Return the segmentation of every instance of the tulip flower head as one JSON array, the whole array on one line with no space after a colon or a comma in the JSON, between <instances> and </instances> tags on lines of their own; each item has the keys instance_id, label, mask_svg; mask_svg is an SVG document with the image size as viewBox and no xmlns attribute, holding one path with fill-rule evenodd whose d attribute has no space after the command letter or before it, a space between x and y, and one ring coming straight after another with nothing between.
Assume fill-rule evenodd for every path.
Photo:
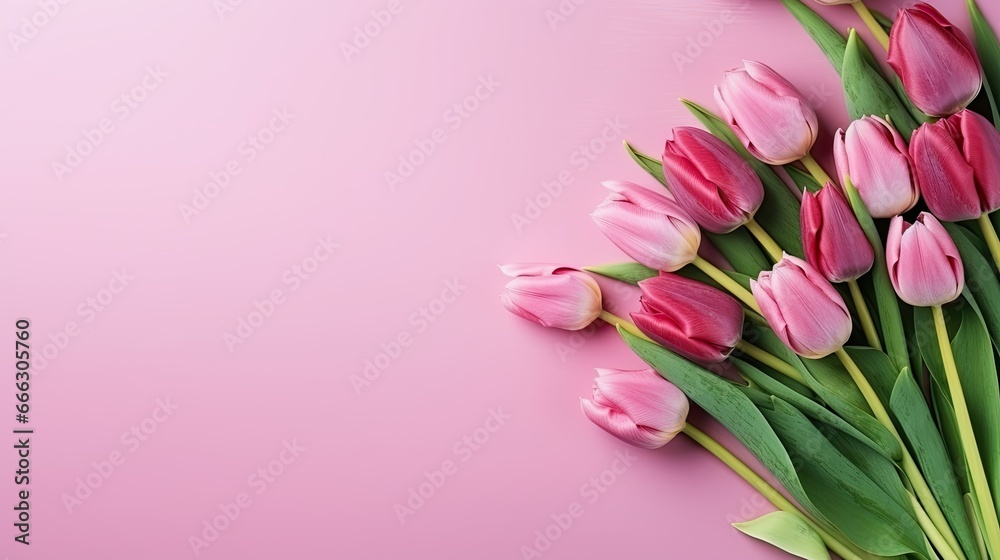
<instances>
[{"instance_id":1,"label":"tulip flower head","mask_svg":"<svg viewBox=\"0 0 1000 560\"><path fill-rule=\"evenodd\" d=\"M752 219L764 198L764 191L759 177L740 155L722 140L703 130L691 127L680 127L673 130L673 139L666 142L663 157L663 170L675 200L706 230L720 234L728 233Z\"/></svg>"},{"instance_id":2,"label":"tulip flower head","mask_svg":"<svg viewBox=\"0 0 1000 560\"><path fill-rule=\"evenodd\" d=\"M919 3L909 8L900 10L891 30L887 61L899 77L908 96L920 110L931 116L942 117L956 113L967 106L978 94L982 86L982 70L976 51L964 33L945 18L933 7L925 3Z\"/></svg>"},{"instance_id":3,"label":"tulip flower head","mask_svg":"<svg viewBox=\"0 0 1000 560\"><path fill-rule=\"evenodd\" d=\"M702 283L674 274L667 273L640 282L642 311L631 313L632 320L642 332L665 347L689 359L703 363L717 363L725 360L742 337L743 313L742 306L729 295Z\"/></svg>"},{"instance_id":4,"label":"tulip flower head","mask_svg":"<svg viewBox=\"0 0 1000 560\"><path fill-rule=\"evenodd\" d=\"M961 295L964 287L964 267L956 245L947 231L933 215L925 212L920 214L913 224L906 223L901 216L894 218L890 224L887 240L886 257L890 278L896 292L902 300L911 305L921 307L937 306L952 301Z\"/></svg>"},{"instance_id":5,"label":"tulip flower head","mask_svg":"<svg viewBox=\"0 0 1000 560\"><path fill-rule=\"evenodd\" d=\"M817 137L818 121L816 114L803 95L788 81L768 66L758 62L744 61L744 67L726 72L722 85L715 88L715 96L724 118L747 149L757 158L772 165L782 165L796 161L808 155Z\"/></svg>"},{"instance_id":6,"label":"tulip flower head","mask_svg":"<svg viewBox=\"0 0 1000 560\"><path fill-rule=\"evenodd\" d=\"M834 185L829 183L816 193L804 192L801 209L801 230L806 260L830 282L839 283L855 280L869 271L874 264L874 251L845 197Z\"/></svg>"},{"instance_id":7,"label":"tulip flower head","mask_svg":"<svg viewBox=\"0 0 1000 560\"><path fill-rule=\"evenodd\" d=\"M834 152L838 173L842 179L849 177L857 189L870 214L877 218L890 218L910 210L919 200L920 192L908 146L902 136L890 123L879 117L866 116L853 122L846 131L838 129L834 142Z\"/></svg>"},{"instance_id":8,"label":"tulip flower head","mask_svg":"<svg viewBox=\"0 0 1000 560\"><path fill-rule=\"evenodd\" d=\"M574 331L585 328L598 318L602 310L602 294L599 286L593 278L584 272L570 268L539 264L501 265L501 272L513 278L506 286L500 297L503 306L514 314L543 326Z\"/></svg>"},{"instance_id":9,"label":"tulip flower head","mask_svg":"<svg viewBox=\"0 0 1000 560\"><path fill-rule=\"evenodd\" d=\"M791 349L801 356L814 359L826 356L841 348L848 340L852 331L852 319L843 298L822 274L805 261L786 254L771 270L761 272L757 280L751 280L751 290L764 315L775 334Z\"/></svg>"},{"instance_id":10,"label":"tulip flower head","mask_svg":"<svg viewBox=\"0 0 1000 560\"><path fill-rule=\"evenodd\" d=\"M696 260L702 235L697 224L679 204L668 197L628 182L620 181L608 181L602 184L612 191L607 198L591 215L600 230L626 254L638 262L653 269L665 271L675 271Z\"/></svg>"},{"instance_id":11,"label":"tulip flower head","mask_svg":"<svg viewBox=\"0 0 1000 560\"><path fill-rule=\"evenodd\" d=\"M582 410L589 419L604 430L629 444L648 449L655 449L663 446L684 429L689 409L688 399L682 391L651 369L635 371L597 369L598 376L595 381L592 400L581 399Z\"/></svg>"},{"instance_id":12,"label":"tulip flower head","mask_svg":"<svg viewBox=\"0 0 1000 560\"><path fill-rule=\"evenodd\" d=\"M974 219L1000 208L1000 134L990 121L976 113L965 109L945 119L922 125L911 137L910 151L924 199L933 214L943 221L958 221Z\"/></svg>"}]
</instances>

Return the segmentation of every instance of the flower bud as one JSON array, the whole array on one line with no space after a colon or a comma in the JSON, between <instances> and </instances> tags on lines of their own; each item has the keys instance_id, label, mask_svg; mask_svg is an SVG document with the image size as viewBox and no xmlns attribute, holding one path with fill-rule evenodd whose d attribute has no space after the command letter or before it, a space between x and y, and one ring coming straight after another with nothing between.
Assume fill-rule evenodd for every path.
<instances>
[{"instance_id":1,"label":"flower bud","mask_svg":"<svg viewBox=\"0 0 1000 560\"><path fill-rule=\"evenodd\" d=\"M890 218L908 211L919 201L920 193L908 146L898 131L882 118L867 116L853 122L846 131L838 130L834 142L834 152L838 173L842 179L849 177L857 189L870 214L877 218Z\"/></svg>"},{"instance_id":2,"label":"flower bud","mask_svg":"<svg viewBox=\"0 0 1000 560\"><path fill-rule=\"evenodd\" d=\"M886 257L890 278L897 294L904 301L912 306L929 307L943 304L954 300L962 293L964 286L964 267L956 246L947 231L933 215L924 212L920 214L912 225L906 222L899 215L891 221L887 239Z\"/></svg>"},{"instance_id":3,"label":"flower bud","mask_svg":"<svg viewBox=\"0 0 1000 560\"><path fill-rule=\"evenodd\" d=\"M845 197L834 185L828 183L817 193L804 192L801 209L801 230L806 260L830 282L837 283L855 280L869 271L874 264L874 251Z\"/></svg>"},{"instance_id":4,"label":"flower bud","mask_svg":"<svg viewBox=\"0 0 1000 560\"><path fill-rule=\"evenodd\" d=\"M505 308L516 315L544 326L569 330L579 330L585 328L598 318L602 310L602 297L600 287L590 275L576 269L539 264L502 265L501 271L514 279L507 284L500 298Z\"/></svg>"},{"instance_id":5,"label":"flower bud","mask_svg":"<svg viewBox=\"0 0 1000 560\"><path fill-rule=\"evenodd\" d=\"M604 430L625 442L642 448L655 449L663 446L684 429L689 409L688 399L680 389L664 379L652 369L632 371L597 369L598 375L595 381L592 400L581 399L581 408L589 419Z\"/></svg>"},{"instance_id":6,"label":"flower bud","mask_svg":"<svg viewBox=\"0 0 1000 560\"><path fill-rule=\"evenodd\" d=\"M674 198L703 228L714 233L722 234L730 232L752 219L764 198L764 191L759 177L741 156L722 140L703 130L691 127L680 127L673 130L674 138L666 142L662 159L664 172Z\"/></svg>"}]
</instances>

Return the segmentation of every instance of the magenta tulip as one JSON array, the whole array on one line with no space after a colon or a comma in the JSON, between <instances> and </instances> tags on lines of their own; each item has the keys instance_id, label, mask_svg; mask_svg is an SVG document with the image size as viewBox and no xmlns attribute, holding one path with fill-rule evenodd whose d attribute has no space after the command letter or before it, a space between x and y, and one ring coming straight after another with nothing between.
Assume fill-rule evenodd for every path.
<instances>
[{"instance_id":1,"label":"magenta tulip","mask_svg":"<svg viewBox=\"0 0 1000 560\"><path fill-rule=\"evenodd\" d=\"M503 306L514 314L543 326L571 330L581 330L596 320L602 311L602 297L600 287L594 279L584 272L570 268L539 264L502 265L501 272L515 279L509 281L500 297Z\"/></svg>"},{"instance_id":2,"label":"magenta tulip","mask_svg":"<svg viewBox=\"0 0 1000 560\"><path fill-rule=\"evenodd\" d=\"M600 230L624 252L638 262L648 267L665 271L675 271L694 261L697 256L702 235L697 224L678 203L665 196L629 182L617 181L608 181L603 184L613 192L591 215Z\"/></svg>"},{"instance_id":3,"label":"magenta tulip","mask_svg":"<svg viewBox=\"0 0 1000 560\"><path fill-rule=\"evenodd\" d=\"M924 124L912 136L910 150L924 199L933 214L943 221L958 221L974 219L1000 208L1000 134L990 121L978 114L968 110L963 110L956 114L932 124Z\"/></svg>"},{"instance_id":4,"label":"magenta tulip","mask_svg":"<svg viewBox=\"0 0 1000 560\"><path fill-rule=\"evenodd\" d=\"M673 130L674 138L667 141L662 158L664 173L674 198L704 229L719 234L728 233L752 219L763 200L764 191L759 177L740 155L722 140L703 130L691 127L680 127Z\"/></svg>"},{"instance_id":5,"label":"magenta tulip","mask_svg":"<svg viewBox=\"0 0 1000 560\"><path fill-rule=\"evenodd\" d=\"M925 307L940 305L954 300L962 293L964 285L964 268L961 258L954 242L947 231L933 215L924 212L919 215L915 222L911 225L898 216L891 221L887 240L886 257L890 278L897 294L904 301L914 306Z\"/></svg>"},{"instance_id":6,"label":"magenta tulip","mask_svg":"<svg viewBox=\"0 0 1000 560\"><path fill-rule=\"evenodd\" d=\"M940 117L951 115L966 107L978 94L982 86L982 70L976 51L964 33L952 24L933 7L924 3L919 3L909 8L900 10L891 30L887 62L900 78L907 94L918 108L929 115Z\"/></svg>"},{"instance_id":7,"label":"magenta tulip","mask_svg":"<svg viewBox=\"0 0 1000 560\"><path fill-rule=\"evenodd\" d=\"M689 407L688 399L682 391L652 370L627 371L604 369L597 369L598 375L595 381L592 400L581 399L581 406L584 413L591 421L612 435L630 444L647 449L656 449L666 444L685 428Z\"/></svg>"},{"instance_id":8,"label":"magenta tulip","mask_svg":"<svg viewBox=\"0 0 1000 560\"><path fill-rule=\"evenodd\" d=\"M804 251L807 261L829 281L837 283L855 280L869 271L874 264L874 251L844 195L833 184L827 184L817 193L804 192L801 209L801 228Z\"/></svg>"},{"instance_id":9,"label":"magenta tulip","mask_svg":"<svg viewBox=\"0 0 1000 560\"><path fill-rule=\"evenodd\" d=\"M742 337L743 309L739 302L723 292L702 283L674 274L663 274L640 282L642 311L630 314L637 327L648 336L665 347L689 359L703 363L714 363L724 361Z\"/></svg>"},{"instance_id":10,"label":"magenta tulip","mask_svg":"<svg viewBox=\"0 0 1000 560\"><path fill-rule=\"evenodd\" d=\"M920 193L908 147L905 141L898 131L882 118L867 116L853 122L846 131L837 130L834 143L834 152L838 173L842 179L849 177L857 189L870 214L877 218L890 218L910 210L919 201Z\"/></svg>"},{"instance_id":11,"label":"magenta tulip","mask_svg":"<svg viewBox=\"0 0 1000 560\"><path fill-rule=\"evenodd\" d=\"M852 319L843 299L837 291L811 264L786 254L771 270L761 272L756 281L751 280L751 290L764 315L775 334L793 351L806 358L820 358L830 354L841 348L848 340L852 331Z\"/></svg>"},{"instance_id":12,"label":"magenta tulip","mask_svg":"<svg viewBox=\"0 0 1000 560\"><path fill-rule=\"evenodd\" d=\"M796 161L808 155L817 137L818 123L816 113L803 96L791 83L767 66L758 62L744 61L744 67L726 72L722 85L715 88L715 96L724 117L744 145L756 158L773 165L781 165Z\"/></svg>"}]
</instances>

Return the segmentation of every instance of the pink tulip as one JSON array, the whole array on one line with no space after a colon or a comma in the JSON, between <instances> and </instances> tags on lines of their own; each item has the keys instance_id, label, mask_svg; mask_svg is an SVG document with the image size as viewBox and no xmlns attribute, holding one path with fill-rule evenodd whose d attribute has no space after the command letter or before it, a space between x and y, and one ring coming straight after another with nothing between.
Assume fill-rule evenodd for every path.
<instances>
[{"instance_id":1,"label":"pink tulip","mask_svg":"<svg viewBox=\"0 0 1000 560\"><path fill-rule=\"evenodd\" d=\"M655 449L666 444L685 428L689 407L688 399L682 391L652 370L627 371L604 369L597 369L598 376L595 381L592 400L581 399L582 410L589 419L604 430L625 442L642 448Z\"/></svg>"},{"instance_id":2,"label":"pink tulip","mask_svg":"<svg viewBox=\"0 0 1000 560\"><path fill-rule=\"evenodd\" d=\"M823 5L836 5L851 4L859 0L815 0L816 3Z\"/></svg>"},{"instance_id":3,"label":"pink tulip","mask_svg":"<svg viewBox=\"0 0 1000 560\"><path fill-rule=\"evenodd\" d=\"M953 25L933 7L924 3L919 3L909 8L900 10L891 30L887 62L900 78L907 94L918 108L929 115L941 117L953 114L967 106L978 94L982 86L982 71L979 59L974 48L964 33Z\"/></svg>"},{"instance_id":4,"label":"pink tulip","mask_svg":"<svg viewBox=\"0 0 1000 560\"><path fill-rule=\"evenodd\" d=\"M1000 208L1000 134L990 121L967 109L932 124L924 124L916 131L911 139L910 151L924 198L931 212L940 219L946 221L958 221L974 219Z\"/></svg>"},{"instance_id":5,"label":"pink tulip","mask_svg":"<svg viewBox=\"0 0 1000 560\"><path fill-rule=\"evenodd\" d=\"M674 138L667 141L662 158L664 172L674 198L703 228L714 233L722 234L730 232L752 219L763 200L764 191L759 177L740 155L722 140L703 130L691 127L680 127L673 130Z\"/></svg>"},{"instance_id":6,"label":"pink tulip","mask_svg":"<svg viewBox=\"0 0 1000 560\"><path fill-rule=\"evenodd\" d=\"M804 192L801 209L801 228L804 251L807 261L831 282L837 283L855 280L869 271L874 264L874 251L845 197L834 185L829 183L817 193Z\"/></svg>"},{"instance_id":7,"label":"pink tulip","mask_svg":"<svg viewBox=\"0 0 1000 560\"><path fill-rule=\"evenodd\" d=\"M665 347L689 359L703 363L717 363L725 360L742 337L743 315L742 306L729 295L702 283L674 274L663 274L640 282L642 311L630 314L637 327L648 336Z\"/></svg>"},{"instance_id":8,"label":"pink tulip","mask_svg":"<svg viewBox=\"0 0 1000 560\"><path fill-rule=\"evenodd\" d=\"M816 113L803 96L792 84L769 67L759 62L744 61L744 67L726 72L722 86L715 89L715 96L724 118L744 145L756 158L773 165L781 165L799 160L808 155L817 137L818 123Z\"/></svg>"},{"instance_id":9,"label":"pink tulip","mask_svg":"<svg viewBox=\"0 0 1000 560\"><path fill-rule=\"evenodd\" d=\"M891 221L887 239L886 256L890 278L897 294L904 301L914 306L925 307L940 305L954 300L962 293L964 285L964 270L961 258L954 242L947 231L933 215L924 212L920 214L912 225L904 221L900 215Z\"/></svg>"},{"instance_id":10,"label":"pink tulip","mask_svg":"<svg viewBox=\"0 0 1000 560\"><path fill-rule=\"evenodd\" d=\"M500 297L503 306L514 314L543 326L571 330L581 330L596 320L602 311L602 297L600 287L594 279L584 272L570 268L539 264L502 265L501 272L515 279L509 281Z\"/></svg>"},{"instance_id":11,"label":"pink tulip","mask_svg":"<svg viewBox=\"0 0 1000 560\"><path fill-rule=\"evenodd\" d=\"M611 190L611 194L591 215L600 230L624 252L638 262L648 267L665 271L675 271L694 261L697 256L701 238L700 229L693 219L674 201L662 195L629 182L617 181L608 181L602 184Z\"/></svg>"},{"instance_id":12,"label":"pink tulip","mask_svg":"<svg viewBox=\"0 0 1000 560\"><path fill-rule=\"evenodd\" d=\"M816 359L828 355L841 348L847 341L852 331L852 319L844 301L837 291L811 264L786 254L771 270L761 272L756 281L751 280L751 290L764 315L775 334L792 350L803 357Z\"/></svg>"},{"instance_id":13,"label":"pink tulip","mask_svg":"<svg viewBox=\"0 0 1000 560\"><path fill-rule=\"evenodd\" d=\"M853 122L846 131L837 130L834 143L834 153L838 172L841 178L849 177L857 189L870 214L877 218L888 218L907 212L918 202L920 194L908 146L898 131L882 118L867 116Z\"/></svg>"}]
</instances>

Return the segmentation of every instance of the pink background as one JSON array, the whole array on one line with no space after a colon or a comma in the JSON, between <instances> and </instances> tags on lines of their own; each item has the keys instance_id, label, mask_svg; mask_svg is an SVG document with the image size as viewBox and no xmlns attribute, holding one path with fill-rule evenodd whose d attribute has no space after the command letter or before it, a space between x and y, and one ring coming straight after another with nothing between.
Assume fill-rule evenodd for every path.
<instances>
[{"instance_id":1,"label":"pink background","mask_svg":"<svg viewBox=\"0 0 1000 560\"><path fill-rule=\"evenodd\" d=\"M69 2L50 17L35 15L56 0L16 0L0 5L7 46L1 49L5 114L0 134L2 332L11 340L15 318L29 317L36 360L32 389L31 548L13 543L14 439L9 433L0 455L3 550L10 559L351 558L519 558L568 509L584 513L540 551L545 558L783 558L728 526L767 511L759 495L684 438L657 452L634 451L589 424L579 411L578 397L588 395L595 367L640 366L607 328L583 335L547 331L506 314L496 299L504 280L494 265L514 261L555 261L576 266L624 259L592 225L587 213L605 197L600 180L619 177L651 184L619 148L623 138L656 155L671 126L694 123L675 98L683 95L711 106L711 85L742 57L764 61L785 74L821 107L824 148L846 117L835 72L777 0L672 0L496 2L186 0ZM421 143L435 147L402 183L385 179ZM15 428L10 380L0 398L4 430ZM546 206L518 230L511 215L526 213L526 198ZM939 8L967 28L963 1L947 0ZM857 24L851 9L823 8L843 28ZM223 511L240 513L206 538L204 527ZM399 520L412 490L430 496ZM611 298L626 307L634 293L609 285ZM376 25L371 14L392 6L391 22ZM311 260L320 237L337 248ZM229 167L227 187L205 186ZM364 379L367 359L385 369ZM46 22L33 34L22 18ZM76 145L87 154L77 161L66 151ZM983 2L998 25L1000 7ZM162 401L177 407L168 415L156 410ZM206 539L196 554L190 537ZM243 144L253 134L262 150ZM257 325L236 333L242 319ZM374 37L356 37L367 24ZM629 452L627 469L615 456Z\"/></svg>"}]
</instances>

